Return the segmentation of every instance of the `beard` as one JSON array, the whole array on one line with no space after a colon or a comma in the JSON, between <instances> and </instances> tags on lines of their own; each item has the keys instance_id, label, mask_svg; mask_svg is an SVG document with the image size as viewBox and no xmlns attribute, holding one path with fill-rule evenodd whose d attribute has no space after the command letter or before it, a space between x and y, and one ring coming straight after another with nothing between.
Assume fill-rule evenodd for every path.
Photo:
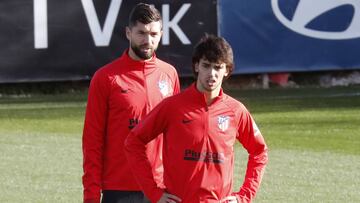
<instances>
[{"instance_id":1,"label":"beard","mask_svg":"<svg viewBox=\"0 0 360 203\"><path fill-rule=\"evenodd\" d=\"M144 60L150 59L153 55L156 49L153 48L155 47L149 48L151 49L147 52L142 51L141 49L145 47L147 47L147 45L142 45L138 46L132 43L131 44L131 48L136 55L140 58Z\"/></svg>"}]
</instances>

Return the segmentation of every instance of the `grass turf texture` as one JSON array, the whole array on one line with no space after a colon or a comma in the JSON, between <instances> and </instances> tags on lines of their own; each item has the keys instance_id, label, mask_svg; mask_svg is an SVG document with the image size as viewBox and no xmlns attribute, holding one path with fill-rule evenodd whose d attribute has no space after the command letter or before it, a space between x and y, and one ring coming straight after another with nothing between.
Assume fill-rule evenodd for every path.
<instances>
[{"instance_id":1,"label":"grass turf texture","mask_svg":"<svg viewBox=\"0 0 360 203\"><path fill-rule=\"evenodd\" d=\"M263 182L255 202L360 202L360 197L358 193L360 172L360 87L318 89L316 88L225 91L243 102L251 112L263 134L270 148L269 154L270 160L264 176ZM81 137L86 99L86 95L70 94L63 95L34 95L30 97L20 97L16 98L3 96L0 101L0 202L82 202L82 187L81 183L82 167ZM244 173L247 156L243 149L238 144L236 148L235 189L241 185Z\"/></svg>"}]
</instances>

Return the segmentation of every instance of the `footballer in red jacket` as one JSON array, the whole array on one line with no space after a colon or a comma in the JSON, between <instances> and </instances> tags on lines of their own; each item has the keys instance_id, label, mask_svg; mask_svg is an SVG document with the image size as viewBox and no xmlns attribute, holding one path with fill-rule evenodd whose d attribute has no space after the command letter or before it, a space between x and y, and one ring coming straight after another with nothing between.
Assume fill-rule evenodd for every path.
<instances>
[{"instance_id":1,"label":"footballer in red jacket","mask_svg":"<svg viewBox=\"0 0 360 203\"><path fill-rule=\"evenodd\" d=\"M267 147L263 137L249 112L242 103L223 93L221 86L223 79L229 76L233 69L233 55L231 47L223 38L207 35L200 40L195 49L193 56L193 68L196 78L196 82L181 93L164 100L136 127L131 131L125 142L126 155L137 179L147 197L153 202L211 203L228 202L251 202L254 198L259 187L268 160ZM163 133L163 150L164 180L165 188L158 187L151 172L152 167L145 155L146 144L157 137L159 133ZM248 152L247 168L243 184L237 191L233 191L234 146L237 139Z\"/></svg>"},{"instance_id":2,"label":"footballer in red jacket","mask_svg":"<svg viewBox=\"0 0 360 203\"><path fill-rule=\"evenodd\" d=\"M162 61L156 57L155 52L161 37L161 17L159 13L153 6L146 4L138 4L133 10L130 16L129 26L126 30L126 35L130 42L130 48L124 51L121 57L99 69L95 74L91 81L88 98L83 135L83 170L84 202L100 202L100 192L103 192L102 202L128 202L129 197L136 202L143 202L136 199L140 194L141 200L144 196L132 173L133 172L126 159L123 148L124 142L131 129L135 127L160 101L180 91L178 75L174 67ZM147 146L148 155L156 181L161 186L163 181L162 174L163 170L161 157L162 139L156 139Z\"/></svg>"}]
</instances>

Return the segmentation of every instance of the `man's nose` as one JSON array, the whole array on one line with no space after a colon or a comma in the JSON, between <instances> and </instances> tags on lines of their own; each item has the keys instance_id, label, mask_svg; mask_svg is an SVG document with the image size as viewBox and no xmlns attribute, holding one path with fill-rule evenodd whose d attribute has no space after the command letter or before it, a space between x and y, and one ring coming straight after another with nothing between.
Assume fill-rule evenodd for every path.
<instances>
[{"instance_id":1,"label":"man's nose","mask_svg":"<svg viewBox=\"0 0 360 203\"><path fill-rule=\"evenodd\" d=\"M215 68L213 66L210 70L211 77L212 76L216 76L217 72Z\"/></svg>"},{"instance_id":2,"label":"man's nose","mask_svg":"<svg viewBox=\"0 0 360 203\"><path fill-rule=\"evenodd\" d=\"M151 35L147 34L148 35L145 35L144 39L144 43L149 44L151 44L151 39L152 39Z\"/></svg>"}]
</instances>

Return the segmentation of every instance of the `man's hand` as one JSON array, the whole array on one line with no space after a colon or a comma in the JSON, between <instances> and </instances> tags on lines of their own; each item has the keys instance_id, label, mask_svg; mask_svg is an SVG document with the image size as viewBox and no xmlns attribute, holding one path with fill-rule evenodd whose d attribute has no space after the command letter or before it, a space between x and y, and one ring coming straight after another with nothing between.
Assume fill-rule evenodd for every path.
<instances>
[{"instance_id":1,"label":"man's hand","mask_svg":"<svg viewBox=\"0 0 360 203\"><path fill-rule=\"evenodd\" d=\"M226 203L224 202L229 203L238 203L236 196L229 196L225 198L224 198L221 200L219 201L222 203Z\"/></svg>"},{"instance_id":2,"label":"man's hand","mask_svg":"<svg viewBox=\"0 0 360 203\"><path fill-rule=\"evenodd\" d=\"M157 203L176 203L181 202L181 199L178 197L174 195L164 192L160 199Z\"/></svg>"}]
</instances>

